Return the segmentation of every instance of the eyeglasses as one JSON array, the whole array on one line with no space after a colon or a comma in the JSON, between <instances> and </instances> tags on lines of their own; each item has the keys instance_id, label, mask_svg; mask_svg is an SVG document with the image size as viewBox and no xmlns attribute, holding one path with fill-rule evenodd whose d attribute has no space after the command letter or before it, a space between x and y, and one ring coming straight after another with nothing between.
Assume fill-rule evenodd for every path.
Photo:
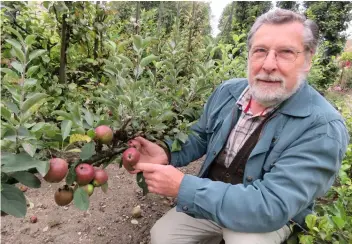
<instances>
[{"instance_id":1,"label":"eyeglasses","mask_svg":"<svg viewBox=\"0 0 352 244\"><path fill-rule=\"evenodd\" d=\"M297 58L299 53L303 53L303 51L297 51L292 49L286 48L281 48L273 51L275 51L275 57L277 62L280 63L294 63ZM261 47L256 47L252 49L251 49L249 53L251 61L256 62L264 62L264 61L267 57L269 53L270 49L266 49Z\"/></svg>"}]
</instances>

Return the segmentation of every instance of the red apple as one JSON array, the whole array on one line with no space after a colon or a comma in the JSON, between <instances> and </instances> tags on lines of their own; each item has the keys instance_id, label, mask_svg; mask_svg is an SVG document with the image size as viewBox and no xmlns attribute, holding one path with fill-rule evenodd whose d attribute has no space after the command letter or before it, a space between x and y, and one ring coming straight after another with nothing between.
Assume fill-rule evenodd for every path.
<instances>
[{"instance_id":1,"label":"red apple","mask_svg":"<svg viewBox=\"0 0 352 244\"><path fill-rule=\"evenodd\" d=\"M113 137L113 132L110 127L109 127L105 125L99 125L95 130L95 136L97 140L104 144L108 144L112 141Z\"/></svg>"},{"instance_id":2,"label":"red apple","mask_svg":"<svg viewBox=\"0 0 352 244\"><path fill-rule=\"evenodd\" d=\"M123 156L122 154L122 159L124 167L129 171L133 171L134 170L133 166L138 163L138 162L140 158L140 153L136 148L132 147L124 151Z\"/></svg>"},{"instance_id":3,"label":"red apple","mask_svg":"<svg viewBox=\"0 0 352 244\"><path fill-rule=\"evenodd\" d=\"M92 165L85 163L81 163L83 164L79 164L75 169L76 175L76 180L77 184L82 185L84 185L88 184L94 179L95 173L94 169Z\"/></svg>"},{"instance_id":4,"label":"red apple","mask_svg":"<svg viewBox=\"0 0 352 244\"><path fill-rule=\"evenodd\" d=\"M68 171L68 164L66 161L66 160L59 158L53 158L48 162L50 163L49 170L45 176L44 175L44 179L48 182L53 183L57 183L64 179Z\"/></svg>"},{"instance_id":5,"label":"red apple","mask_svg":"<svg viewBox=\"0 0 352 244\"><path fill-rule=\"evenodd\" d=\"M104 184L108 181L108 174L102 169L96 169L95 172L95 176L93 181L93 185L96 187L98 187Z\"/></svg>"}]
</instances>

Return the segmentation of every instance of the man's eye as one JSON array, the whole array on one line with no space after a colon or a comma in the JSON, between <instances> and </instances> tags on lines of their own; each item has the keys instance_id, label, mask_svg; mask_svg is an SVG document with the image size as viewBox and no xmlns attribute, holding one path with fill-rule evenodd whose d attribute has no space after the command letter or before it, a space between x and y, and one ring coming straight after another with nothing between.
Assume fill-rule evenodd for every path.
<instances>
[{"instance_id":1,"label":"man's eye","mask_svg":"<svg viewBox=\"0 0 352 244\"><path fill-rule=\"evenodd\" d=\"M280 53L285 54L294 54L294 51L289 49L283 49L279 51Z\"/></svg>"},{"instance_id":2,"label":"man's eye","mask_svg":"<svg viewBox=\"0 0 352 244\"><path fill-rule=\"evenodd\" d=\"M254 53L266 53L267 52L266 49L260 48L256 48L258 49L254 49Z\"/></svg>"}]
</instances>

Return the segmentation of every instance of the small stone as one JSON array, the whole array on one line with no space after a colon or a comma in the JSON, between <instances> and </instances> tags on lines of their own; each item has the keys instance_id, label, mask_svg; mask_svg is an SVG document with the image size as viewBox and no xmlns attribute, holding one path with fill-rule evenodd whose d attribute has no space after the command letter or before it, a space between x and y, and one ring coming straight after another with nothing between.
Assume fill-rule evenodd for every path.
<instances>
[{"instance_id":1,"label":"small stone","mask_svg":"<svg viewBox=\"0 0 352 244\"><path fill-rule=\"evenodd\" d=\"M76 233L80 236L82 233L80 232Z\"/></svg>"},{"instance_id":2,"label":"small stone","mask_svg":"<svg viewBox=\"0 0 352 244\"><path fill-rule=\"evenodd\" d=\"M64 210L67 210L70 209L66 206L65 205Z\"/></svg>"},{"instance_id":3,"label":"small stone","mask_svg":"<svg viewBox=\"0 0 352 244\"><path fill-rule=\"evenodd\" d=\"M45 226L47 227L43 228L43 232L47 232L49 228L49 226Z\"/></svg>"},{"instance_id":4,"label":"small stone","mask_svg":"<svg viewBox=\"0 0 352 244\"><path fill-rule=\"evenodd\" d=\"M137 225L138 225L138 221L136 219L132 219L131 222L132 224Z\"/></svg>"},{"instance_id":5,"label":"small stone","mask_svg":"<svg viewBox=\"0 0 352 244\"><path fill-rule=\"evenodd\" d=\"M142 215L142 213L140 205L137 205L137 206L133 208L131 213L133 218L140 218Z\"/></svg>"},{"instance_id":6,"label":"small stone","mask_svg":"<svg viewBox=\"0 0 352 244\"><path fill-rule=\"evenodd\" d=\"M97 230L101 230L101 227L98 227Z\"/></svg>"}]
</instances>

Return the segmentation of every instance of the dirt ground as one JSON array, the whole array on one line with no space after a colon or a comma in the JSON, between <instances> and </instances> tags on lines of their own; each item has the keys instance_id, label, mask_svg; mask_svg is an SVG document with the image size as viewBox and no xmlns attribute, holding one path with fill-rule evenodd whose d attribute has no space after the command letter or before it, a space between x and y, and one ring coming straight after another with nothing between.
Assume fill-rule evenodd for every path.
<instances>
[{"instance_id":1,"label":"dirt ground","mask_svg":"<svg viewBox=\"0 0 352 244\"><path fill-rule=\"evenodd\" d=\"M144 197L141 190L137 185L134 175L130 175L125 169L115 165L108 165L109 183L109 189L107 194L96 188L93 195L90 198L90 206L88 211L82 211L78 209L71 203L65 207L57 206L54 201L54 193L61 184L50 184L42 180L42 187L39 189L28 189L25 194L33 205L28 209L26 217L22 219L11 216L5 216L1 217L1 243L6 244L35 244L40 243L59 244L74 244L78 243L87 244L106 244L110 243L119 244L146 244L150 243L150 237L149 232L154 223L167 211L173 206L173 199L169 199L150 193ZM195 175L199 170L201 161L197 161L180 170L186 173ZM134 219L131 212L138 204L141 208L142 212L142 217ZM30 223L30 216L37 216L38 220L37 223Z\"/></svg>"}]
</instances>

